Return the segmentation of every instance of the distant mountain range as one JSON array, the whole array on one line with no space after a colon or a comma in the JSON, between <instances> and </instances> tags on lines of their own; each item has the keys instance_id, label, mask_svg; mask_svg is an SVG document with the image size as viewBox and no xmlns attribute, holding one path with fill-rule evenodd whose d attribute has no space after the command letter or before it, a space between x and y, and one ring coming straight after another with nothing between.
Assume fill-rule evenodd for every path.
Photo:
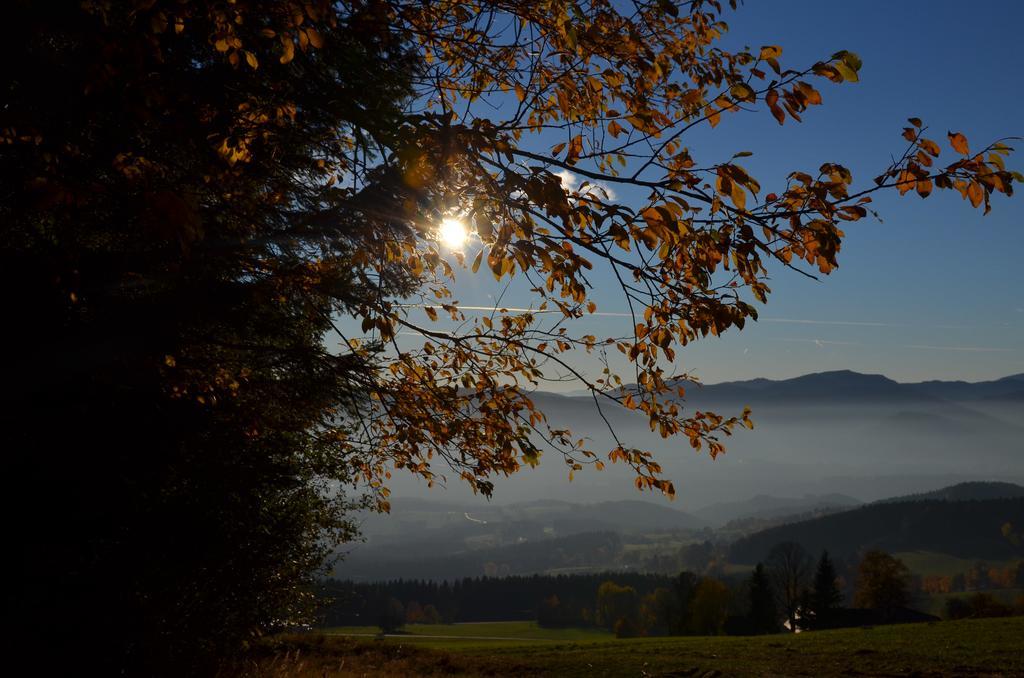
<instances>
[{"instance_id":1,"label":"distant mountain range","mask_svg":"<svg viewBox=\"0 0 1024 678\"><path fill-rule=\"evenodd\" d=\"M879 374L866 374L848 370L818 372L787 379L775 380L763 378L698 385L692 382L675 382L687 389L687 399L712 402L746 400L752 402L783 399L800 401L823 398L831 402L868 399L888 401L934 399L955 401L1024 400L1024 373L1015 374L991 381L975 382L934 380L908 383L898 382ZM576 390L565 395L590 398L588 393Z\"/></svg>"}]
</instances>

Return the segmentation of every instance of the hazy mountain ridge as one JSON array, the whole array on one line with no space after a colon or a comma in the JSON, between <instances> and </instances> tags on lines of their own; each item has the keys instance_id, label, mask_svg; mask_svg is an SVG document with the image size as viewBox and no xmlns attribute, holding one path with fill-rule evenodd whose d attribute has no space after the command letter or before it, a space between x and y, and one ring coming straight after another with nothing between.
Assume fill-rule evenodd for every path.
<instances>
[{"instance_id":1,"label":"hazy mountain ridge","mask_svg":"<svg viewBox=\"0 0 1024 678\"><path fill-rule=\"evenodd\" d=\"M875 503L895 503L934 500L949 501L961 501L1018 498L1024 497L1024 486L1013 483L997 481L975 481L960 483L928 492L906 495L883 500Z\"/></svg>"},{"instance_id":2,"label":"hazy mountain ridge","mask_svg":"<svg viewBox=\"0 0 1024 678\"><path fill-rule=\"evenodd\" d=\"M746 500L713 504L692 512L695 516L706 521L713 526L723 526L734 521L750 518L765 519L781 518L818 509L844 509L860 505L864 503L853 497L838 493L820 495L808 494L801 497L782 497L760 494Z\"/></svg>"},{"instance_id":3,"label":"hazy mountain ridge","mask_svg":"<svg viewBox=\"0 0 1024 678\"><path fill-rule=\"evenodd\" d=\"M653 556L679 553L679 544L693 544L710 540L727 547L730 563L749 565L763 559L772 546L783 541L796 541L813 554L825 549L842 559L872 547L894 552L915 550L946 554L963 558L996 560L1024 556L1020 549L1001 533L1004 523L1024 524L1024 486L995 481L957 484L926 493L895 497L845 510L823 507L787 517L793 521L763 529L757 522L768 518L737 519L718 529L688 530L681 521L694 518L685 513L643 502L606 502L585 506L553 499L493 509L493 513L458 514L469 531L455 532L443 529L413 531L390 543L354 547L349 558L338 565L334 576L362 580L382 578L417 578L448 579L465 576L547 573L609 570L644 571ZM549 520L580 511L580 532L557 533L523 517L531 513ZM618 513L620 529L603 529L600 524L584 522L587 516ZM755 497L744 503L781 508L787 498ZM801 498L811 504L822 499L857 502L851 497L822 495ZM408 502L420 512L429 512L429 502ZM451 503L439 503L440 511L456 514Z\"/></svg>"},{"instance_id":4,"label":"hazy mountain ridge","mask_svg":"<svg viewBox=\"0 0 1024 678\"><path fill-rule=\"evenodd\" d=\"M363 560L368 557L399 560L419 558L422 553L446 553L452 555L585 534L607 532L625 535L637 535L647 532L691 531L707 526L706 522L694 516L664 505L633 500L579 504L557 500L544 500L506 505L476 505L414 499L394 501L390 515L365 515L362 526L366 541L350 549L356 560Z\"/></svg>"}]
</instances>

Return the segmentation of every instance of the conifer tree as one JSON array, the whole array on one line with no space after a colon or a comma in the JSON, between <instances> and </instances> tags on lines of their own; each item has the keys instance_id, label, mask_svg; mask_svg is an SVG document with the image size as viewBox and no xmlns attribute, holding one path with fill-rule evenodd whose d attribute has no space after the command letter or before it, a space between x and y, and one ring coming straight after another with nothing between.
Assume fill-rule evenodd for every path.
<instances>
[{"instance_id":1,"label":"conifer tree","mask_svg":"<svg viewBox=\"0 0 1024 678\"><path fill-rule=\"evenodd\" d=\"M775 595L772 589L770 580L762 563L758 562L752 573L749 582L750 610L749 617L754 634L766 634L778 632L779 627L779 617L775 602Z\"/></svg>"},{"instance_id":2,"label":"conifer tree","mask_svg":"<svg viewBox=\"0 0 1024 678\"><path fill-rule=\"evenodd\" d=\"M819 627L827 626L832 612L842 604L843 596L838 585L838 577L833 563L826 549L819 559L814 576L812 589L809 596L807 611L813 625Z\"/></svg>"}]
</instances>

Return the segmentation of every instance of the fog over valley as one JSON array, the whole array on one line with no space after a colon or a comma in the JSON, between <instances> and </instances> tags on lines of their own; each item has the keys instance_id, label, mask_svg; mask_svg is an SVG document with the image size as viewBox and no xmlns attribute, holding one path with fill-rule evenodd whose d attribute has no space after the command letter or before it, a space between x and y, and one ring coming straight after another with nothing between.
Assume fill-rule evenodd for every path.
<instances>
[{"instance_id":1,"label":"fog over valley","mask_svg":"<svg viewBox=\"0 0 1024 678\"><path fill-rule=\"evenodd\" d=\"M666 440L651 432L644 415L604 403L601 411L623 443L652 450L677 489L677 499L634 489L630 469L619 464L576 472L572 482L559 454L547 453L537 468L525 468L513 478L497 479L492 500L474 495L456 479L432 489L400 471L394 474L391 514L364 514L360 520L364 541L344 547L345 558L335 565L335 575L357 579L395 576L477 576L489 558L520 563L513 573L544 572L565 566L565 558L554 564L545 559L545 550L565 539L577 540L559 546L579 568L649 568L652 556L701 539L731 540L795 520L823 516L904 495L938 498L927 493L970 481L1004 481L964 485L968 498L1018 496L1015 483L1024 483L1024 374L978 383L933 381L913 384L898 383L883 376L837 370L777 382L765 379L686 387L686 407L711 410L723 415L740 414L746 405L753 409L754 430L739 428L726 440L727 452L713 460L677 438ZM605 451L613 445L608 429L590 397L535 392L532 397L551 422L589 438L595 450ZM616 540L629 535L652 541L651 552L632 559ZM423 558L440 558L435 575L419 564Z\"/></svg>"}]
</instances>

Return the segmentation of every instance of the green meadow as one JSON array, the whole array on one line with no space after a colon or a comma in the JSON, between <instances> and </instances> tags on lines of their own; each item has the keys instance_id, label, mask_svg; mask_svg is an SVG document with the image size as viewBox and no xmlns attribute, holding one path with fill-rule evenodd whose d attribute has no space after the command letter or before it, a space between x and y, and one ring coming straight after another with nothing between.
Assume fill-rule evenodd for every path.
<instances>
[{"instance_id":1,"label":"green meadow","mask_svg":"<svg viewBox=\"0 0 1024 678\"><path fill-rule=\"evenodd\" d=\"M328 632L273 638L260 647L247 670L254 676L549 676L591 678L606 676L872 676L1024 676L1024 617L861 628L756 637L691 637L616 639L580 631L549 631L525 622L450 625L446 633L425 633L442 627L425 626L405 635L378 640L343 633L362 633L361 629L333 629ZM489 637L518 638L514 640L485 640Z\"/></svg>"},{"instance_id":2,"label":"green meadow","mask_svg":"<svg viewBox=\"0 0 1024 678\"><path fill-rule=\"evenodd\" d=\"M406 626L401 632L385 637L384 643L414 644L419 647L467 648L474 647L521 646L524 641L531 643L563 643L568 642L583 643L614 640L614 636L605 630L592 628L576 628L556 629L542 628L532 621L508 621L447 624L418 624ZM326 635L353 638L378 638L379 630L376 626L332 627L321 632Z\"/></svg>"}]
</instances>

